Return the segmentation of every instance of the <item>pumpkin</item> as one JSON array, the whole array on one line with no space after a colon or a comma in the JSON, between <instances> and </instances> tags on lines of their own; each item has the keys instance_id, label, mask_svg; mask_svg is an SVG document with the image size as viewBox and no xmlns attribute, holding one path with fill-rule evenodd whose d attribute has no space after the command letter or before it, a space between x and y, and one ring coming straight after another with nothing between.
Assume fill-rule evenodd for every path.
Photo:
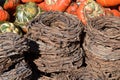
<instances>
[{"instance_id":1,"label":"pumpkin","mask_svg":"<svg viewBox=\"0 0 120 80\"><path fill-rule=\"evenodd\" d=\"M0 9L0 21L5 21L9 20L10 17L7 11L6 11L1 8Z\"/></svg>"},{"instance_id":2,"label":"pumpkin","mask_svg":"<svg viewBox=\"0 0 120 80\"><path fill-rule=\"evenodd\" d=\"M71 2L71 0L45 0L45 5L47 6L44 6L48 8L47 9L49 12L50 10L55 11L61 11L61 12L65 11L70 4Z\"/></svg>"},{"instance_id":3,"label":"pumpkin","mask_svg":"<svg viewBox=\"0 0 120 80\"><path fill-rule=\"evenodd\" d=\"M103 7L98 4L93 0L86 0L82 2L81 1L81 5L80 3L78 10L77 8L77 15L80 20L85 24L86 24L87 19L88 19L100 16L105 15L105 12Z\"/></svg>"},{"instance_id":4,"label":"pumpkin","mask_svg":"<svg viewBox=\"0 0 120 80\"><path fill-rule=\"evenodd\" d=\"M19 5L18 7L17 5L15 16L15 22L14 23L18 26L20 26L23 31L26 32L27 32L27 28L26 27L27 23L30 23L28 22L37 16L42 12L41 9L37 6L38 5L33 2L27 2L29 3Z\"/></svg>"},{"instance_id":5,"label":"pumpkin","mask_svg":"<svg viewBox=\"0 0 120 80\"><path fill-rule=\"evenodd\" d=\"M13 10L17 7L16 6L20 4L20 0L6 0L4 4L3 8L7 10Z\"/></svg>"},{"instance_id":6,"label":"pumpkin","mask_svg":"<svg viewBox=\"0 0 120 80\"><path fill-rule=\"evenodd\" d=\"M105 7L111 6L115 6L120 4L120 0L96 0L97 2L98 3L103 6L107 6Z\"/></svg>"},{"instance_id":7,"label":"pumpkin","mask_svg":"<svg viewBox=\"0 0 120 80\"><path fill-rule=\"evenodd\" d=\"M39 3L43 1L44 0L20 0L24 3L30 2L34 2Z\"/></svg>"},{"instance_id":8,"label":"pumpkin","mask_svg":"<svg viewBox=\"0 0 120 80\"><path fill-rule=\"evenodd\" d=\"M38 4L37 3L38 7L39 7L43 10L45 11L49 11L47 10L47 6L45 2L42 2Z\"/></svg>"},{"instance_id":9,"label":"pumpkin","mask_svg":"<svg viewBox=\"0 0 120 80\"><path fill-rule=\"evenodd\" d=\"M118 10L120 11L120 6L118 6Z\"/></svg>"},{"instance_id":10,"label":"pumpkin","mask_svg":"<svg viewBox=\"0 0 120 80\"><path fill-rule=\"evenodd\" d=\"M70 5L66 10L67 13L77 15L77 12L76 12L78 8L78 7L77 3L74 2L70 4Z\"/></svg>"},{"instance_id":11,"label":"pumpkin","mask_svg":"<svg viewBox=\"0 0 120 80\"><path fill-rule=\"evenodd\" d=\"M111 12L112 12L114 16L116 16L120 17L120 12L118 10L114 9L112 9Z\"/></svg>"},{"instance_id":12,"label":"pumpkin","mask_svg":"<svg viewBox=\"0 0 120 80\"><path fill-rule=\"evenodd\" d=\"M18 29L20 28L16 26L12 23L7 21L2 21L4 22L0 22L0 33L11 32L21 35L22 35L22 33L20 29Z\"/></svg>"}]
</instances>

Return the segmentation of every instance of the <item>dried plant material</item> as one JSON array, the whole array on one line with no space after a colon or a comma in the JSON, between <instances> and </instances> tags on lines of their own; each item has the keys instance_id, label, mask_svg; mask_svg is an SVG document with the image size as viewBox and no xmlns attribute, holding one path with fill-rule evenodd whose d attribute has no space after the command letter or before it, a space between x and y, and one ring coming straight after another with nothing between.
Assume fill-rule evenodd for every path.
<instances>
[{"instance_id":1,"label":"dried plant material","mask_svg":"<svg viewBox=\"0 0 120 80\"><path fill-rule=\"evenodd\" d=\"M66 13L58 12L53 12L49 11L42 14L37 18L32 21L27 27L29 28L29 32L27 35L29 39L36 41L39 45L40 54L41 56L33 62L38 66L38 69L44 72L52 72L67 71L67 70L76 68L81 66L82 64L83 59L83 55L82 50L80 44L81 39L80 39L83 28L83 24L78 20L78 18L72 15Z\"/></svg>"},{"instance_id":2,"label":"dried plant material","mask_svg":"<svg viewBox=\"0 0 120 80\"><path fill-rule=\"evenodd\" d=\"M26 52L28 48L27 45L27 39L24 38L16 34L12 33L1 33L0 36L0 73L1 73L9 68L11 65L16 63L23 59L23 53L25 50Z\"/></svg>"},{"instance_id":3,"label":"dried plant material","mask_svg":"<svg viewBox=\"0 0 120 80\"><path fill-rule=\"evenodd\" d=\"M0 75L0 80L31 80L31 76L32 72L24 60L21 61L14 66L16 67L12 69L3 73L4 74Z\"/></svg>"},{"instance_id":4,"label":"dried plant material","mask_svg":"<svg viewBox=\"0 0 120 80\"><path fill-rule=\"evenodd\" d=\"M98 71L102 72L103 76L103 79L101 80L119 80L120 78L120 67L119 69L120 65L120 19L119 17L111 16L102 16L104 17L99 17L89 20L88 24L86 28L86 35L85 39L84 44L83 44L86 55L87 56L86 60L86 64L91 66L92 69L97 72Z\"/></svg>"},{"instance_id":5,"label":"dried plant material","mask_svg":"<svg viewBox=\"0 0 120 80\"><path fill-rule=\"evenodd\" d=\"M120 67L119 69L120 65L120 60L112 61L111 61L107 60L109 61L105 60L95 57L97 56L93 54L88 51L86 53L87 59L86 60L86 64L91 67L92 71L94 71L99 74L97 75L101 75L98 73L98 71L102 73L103 76L102 77L103 79L101 80L119 80L120 78Z\"/></svg>"},{"instance_id":6,"label":"dried plant material","mask_svg":"<svg viewBox=\"0 0 120 80\"><path fill-rule=\"evenodd\" d=\"M38 80L55 80L57 79L45 76L40 77Z\"/></svg>"},{"instance_id":7,"label":"dried plant material","mask_svg":"<svg viewBox=\"0 0 120 80\"><path fill-rule=\"evenodd\" d=\"M50 76L44 76L39 78L39 80L106 80L104 77L103 73L101 71L97 70L94 68L93 69L90 65L86 67L82 67L78 69L69 71L68 72L66 71L67 72L54 73Z\"/></svg>"},{"instance_id":8,"label":"dried plant material","mask_svg":"<svg viewBox=\"0 0 120 80\"><path fill-rule=\"evenodd\" d=\"M85 40L84 47L94 54L95 56L96 54L96 57L107 60L119 60L120 58L120 18L113 16L105 16L101 17L95 18L91 20L89 20L88 25L86 28L86 36Z\"/></svg>"},{"instance_id":9,"label":"dried plant material","mask_svg":"<svg viewBox=\"0 0 120 80\"><path fill-rule=\"evenodd\" d=\"M67 73L62 73L58 75L55 76L56 80L104 80L104 78L102 77L104 77L100 71L94 71L94 69L93 69L89 67L90 68L86 67L84 67L73 71L71 71Z\"/></svg>"}]
</instances>

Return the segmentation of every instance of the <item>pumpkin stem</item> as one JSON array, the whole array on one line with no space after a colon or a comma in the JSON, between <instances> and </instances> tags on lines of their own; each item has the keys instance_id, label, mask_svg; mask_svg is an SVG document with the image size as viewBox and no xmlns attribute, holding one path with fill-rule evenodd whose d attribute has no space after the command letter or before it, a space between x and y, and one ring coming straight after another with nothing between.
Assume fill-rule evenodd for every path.
<instances>
[{"instance_id":1,"label":"pumpkin stem","mask_svg":"<svg viewBox=\"0 0 120 80\"><path fill-rule=\"evenodd\" d=\"M56 0L45 0L46 4L48 5L52 5L56 3L58 1Z\"/></svg>"}]
</instances>

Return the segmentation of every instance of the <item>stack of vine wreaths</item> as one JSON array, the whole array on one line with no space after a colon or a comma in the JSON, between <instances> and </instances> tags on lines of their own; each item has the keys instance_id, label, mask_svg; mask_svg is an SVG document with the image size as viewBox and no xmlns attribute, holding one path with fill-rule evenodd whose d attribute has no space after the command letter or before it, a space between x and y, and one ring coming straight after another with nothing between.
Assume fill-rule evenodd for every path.
<instances>
[{"instance_id":1,"label":"stack of vine wreaths","mask_svg":"<svg viewBox=\"0 0 120 80\"><path fill-rule=\"evenodd\" d=\"M30 80L32 72L30 69L30 68L26 62L25 63L24 56L24 52L28 50L27 41L27 39L14 33L1 33L0 36L0 80Z\"/></svg>"},{"instance_id":2,"label":"stack of vine wreaths","mask_svg":"<svg viewBox=\"0 0 120 80\"><path fill-rule=\"evenodd\" d=\"M108 16L98 17L88 20L88 23L85 27L75 16L64 13L58 12L53 12L49 11L42 14L38 17L32 21L30 23L27 27L29 28L29 32L28 32L27 36L30 40L35 41L38 45L38 50L39 57L33 61L41 72L46 73L50 73L49 76L45 75L42 76L44 77L40 77L40 80L51 80L49 79L58 80L78 80L76 79L91 80L93 79L96 80L120 79L120 69L117 67L120 67L120 18L113 16ZM33 48L31 48L30 53L36 53L33 46ZM83 27L86 29L84 31L85 35L84 37L82 32L83 30ZM82 47L84 48L82 50L81 46ZM84 54L85 55L87 56L85 58Z\"/></svg>"},{"instance_id":3,"label":"stack of vine wreaths","mask_svg":"<svg viewBox=\"0 0 120 80\"><path fill-rule=\"evenodd\" d=\"M94 72L98 73L97 76L102 76L101 80L119 80L120 78L120 67L119 69L120 65L120 19L119 17L111 16L102 16L104 17L99 17L89 20L88 23L87 27L85 28L86 34L84 44L84 49L86 53L86 63L88 67L92 69L92 72Z\"/></svg>"},{"instance_id":4,"label":"stack of vine wreaths","mask_svg":"<svg viewBox=\"0 0 120 80\"><path fill-rule=\"evenodd\" d=\"M27 36L29 39L35 41L39 46L39 54L40 54L39 58L34 60L34 62L38 67L39 70L43 72L48 73L57 72L68 71L72 69L76 69L82 65L83 59L83 55L81 45L80 46L81 41L80 37L83 30L83 24L74 16L66 13L58 12L54 12L51 11L43 13L42 14L32 21L30 23L27 27L29 28L29 30ZM31 54L33 51L35 54L35 51L31 50Z\"/></svg>"}]
</instances>

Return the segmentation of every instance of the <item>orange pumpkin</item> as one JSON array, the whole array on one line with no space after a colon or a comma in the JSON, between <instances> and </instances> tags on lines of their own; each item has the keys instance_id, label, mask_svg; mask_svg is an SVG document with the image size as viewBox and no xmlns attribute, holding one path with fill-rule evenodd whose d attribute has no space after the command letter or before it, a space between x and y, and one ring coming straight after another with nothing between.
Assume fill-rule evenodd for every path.
<instances>
[{"instance_id":1,"label":"orange pumpkin","mask_svg":"<svg viewBox=\"0 0 120 80\"><path fill-rule=\"evenodd\" d=\"M70 5L66 10L66 12L72 14L77 15L77 11L78 7L77 3L74 2L70 4Z\"/></svg>"},{"instance_id":2,"label":"orange pumpkin","mask_svg":"<svg viewBox=\"0 0 120 80\"><path fill-rule=\"evenodd\" d=\"M43 1L44 0L20 0L24 3L30 2L34 2L39 3Z\"/></svg>"},{"instance_id":3,"label":"orange pumpkin","mask_svg":"<svg viewBox=\"0 0 120 80\"><path fill-rule=\"evenodd\" d=\"M42 10L47 11L48 11L47 6L45 2L42 2L38 4L37 3L38 7L40 7Z\"/></svg>"},{"instance_id":4,"label":"orange pumpkin","mask_svg":"<svg viewBox=\"0 0 120 80\"><path fill-rule=\"evenodd\" d=\"M51 10L54 11L59 11L64 12L70 4L72 0L45 0L45 5L47 6L45 6L49 12Z\"/></svg>"},{"instance_id":5,"label":"orange pumpkin","mask_svg":"<svg viewBox=\"0 0 120 80\"><path fill-rule=\"evenodd\" d=\"M4 4L3 8L7 10L11 9L12 10L16 8L18 4L19 5L20 4L20 0L6 0Z\"/></svg>"},{"instance_id":6,"label":"orange pumpkin","mask_svg":"<svg viewBox=\"0 0 120 80\"><path fill-rule=\"evenodd\" d=\"M114 16L116 16L120 17L120 12L118 10L114 9L110 11L112 12Z\"/></svg>"},{"instance_id":7,"label":"orange pumpkin","mask_svg":"<svg viewBox=\"0 0 120 80\"><path fill-rule=\"evenodd\" d=\"M120 4L120 0L96 0L100 5L108 7L106 6L115 6Z\"/></svg>"},{"instance_id":8,"label":"orange pumpkin","mask_svg":"<svg viewBox=\"0 0 120 80\"><path fill-rule=\"evenodd\" d=\"M87 20L92 18L100 16L104 16L105 14L105 12L102 6L97 3L93 0L85 0L82 2L81 3L78 8L77 11L77 15L78 17L83 23L84 24L86 25L87 24Z\"/></svg>"},{"instance_id":9,"label":"orange pumpkin","mask_svg":"<svg viewBox=\"0 0 120 80\"><path fill-rule=\"evenodd\" d=\"M120 11L120 6L118 6L118 10Z\"/></svg>"},{"instance_id":10,"label":"orange pumpkin","mask_svg":"<svg viewBox=\"0 0 120 80\"><path fill-rule=\"evenodd\" d=\"M0 9L0 21L5 21L9 20L9 16L10 17L7 11L6 11L2 9Z\"/></svg>"}]
</instances>

